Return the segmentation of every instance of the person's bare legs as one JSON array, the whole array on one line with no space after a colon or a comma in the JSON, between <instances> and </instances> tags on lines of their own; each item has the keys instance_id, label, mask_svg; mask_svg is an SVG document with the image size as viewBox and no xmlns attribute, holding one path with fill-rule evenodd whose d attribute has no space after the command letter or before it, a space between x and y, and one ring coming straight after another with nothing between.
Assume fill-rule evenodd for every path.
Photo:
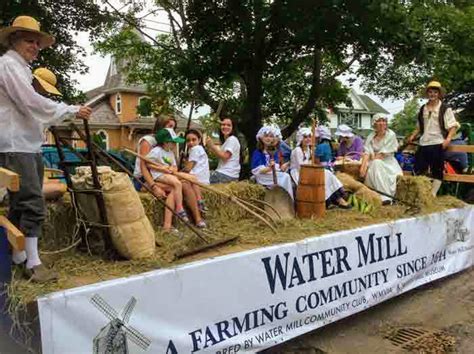
<instances>
[{"instance_id":1,"label":"person's bare legs","mask_svg":"<svg viewBox=\"0 0 474 354\"><path fill-rule=\"evenodd\" d=\"M195 194L197 201L202 200L202 197L201 190L200 186L196 185L197 184L192 184L192 188Z\"/></svg>"},{"instance_id":2,"label":"person's bare legs","mask_svg":"<svg viewBox=\"0 0 474 354\"><path fill-rule=\"evenodd\" d=\"M163 225L163 229L166 230L170 230L172 227L173 216L173 212L172 212L175 208L175 206L174 193L169 193L166 198L166 202L167 208L166 206L164 210Z\"/></svg>"},{"instance_id":3,"label":"person's bare legs","mask_svg":"<svg viewBox=\"0 0 474 354\"><path fill-rule=\"evenodd\" d=\"M175 176L169 175L163 175L159 177L158 181L166 184L172 187L173 189L172 193L174 193L174 198L175 208L176 212L183 210L183 186L181 182Z\"/></svg>"},{"instance_id":4,"label":"person's bare legs","mask_svg":"<svg viewBox=\"0 0 474 354\"><path fill-rule=\"evenodd\" d=\"M189 182L187 182L183 181L182 186L183 194L187 205L191 211L194 220L196 224L200 222L202 219L202 217L197 204L197 200L196 195L192 186Z\"/></svg>"}]
</instances>

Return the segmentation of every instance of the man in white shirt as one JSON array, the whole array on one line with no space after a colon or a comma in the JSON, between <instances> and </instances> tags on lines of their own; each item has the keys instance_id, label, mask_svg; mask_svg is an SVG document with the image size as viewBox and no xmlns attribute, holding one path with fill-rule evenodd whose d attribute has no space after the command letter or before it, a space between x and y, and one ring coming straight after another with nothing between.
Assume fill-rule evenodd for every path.
<instances>
[{"instance_id":1,"label":"man in white shirt","mask_svg":"<svg viewBox=\"0 0 474 354\"><path fill-rule=\"evenodd\" d=\"M39 51L54 44L54 37L41 31L39 23L33 18L28 16L18 16L11 26L0 30L0 44L10 49L0 59L0 167L4 167L19 174L21 178L20 191L10 194L10 204L8 218L26 235L25 248L26 252L14 252L13 261L19 265L26 260L26 272L33 281L43 282L55 279L57 275L42 264L38 252L38 238L41 234L41 230L45 215L45 207L42 193L43 173L43 163L41 153L41 147L43 139L43 128L58 123L70 116L75 116L84 119L88 119L92 110L88 107L73 106L55 102L36 93L32 85L33 78L29 64L37 58Z\"/></svg>"},{"instance_id":2,"label":"man in white shirt","mask_svg":"<svg viewBox=\"0 0 474 354\"><path fill-rule=\"evenodd\" d=\"M459 125L455 118L451 109L441 101L445 90L438 81L432 81L426 86L427 103L421 107L418 116L418 124L416 129L408 139L409 143L413 142L419 134L420 136L419 147L415 157L415 165L414 170L417 175L426 174L430 169L433 180L432 192L435 197L442 183L445 157L444 158L444 151L450 143Z\"/></svg>"}]
</instances>

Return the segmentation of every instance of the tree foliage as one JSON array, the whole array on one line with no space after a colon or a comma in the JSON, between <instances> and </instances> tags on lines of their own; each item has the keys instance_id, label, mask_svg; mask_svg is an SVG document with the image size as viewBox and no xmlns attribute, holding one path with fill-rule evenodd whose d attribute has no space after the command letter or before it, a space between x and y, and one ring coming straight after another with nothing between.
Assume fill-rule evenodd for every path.
<instances>
[{"instance_id":1,"label":"tree foliage","mask_svg":"<svg viewBox=\"0 0 474 354\"><path fill-rule=\"evenodd\" d=\"M438 1L362 0L358 1L326 0L309 1L305 0L246 0L242 1L228 0L157 0L156 4L167 11L172 31L170 35L161 35L151 43L141 40L134 30L127 29L115 32L98 46L100 50L128 60L131 79L144 81L150 88L170 97L173 102L182 104L193 99L216 110L220 99L226 102L224 113L235 117L250 146L254 146L256 132L266 119L275 119L284 124L283 135L288 136L301 124L316 114L321 116L325 108L345 101L348 91L337 79L341 74L348 74L367 81L367 86L377 92L388 89L383 93L398 97L411 90L419 74L426 74L422 69L432 54L434 45L424 25L423 11L437 13ZM397 73L399 82L411 83L400 87L382 76L387 73ZM140 20L128 17L127 24L140 27Z\"/></svg>"},{"instance_id":2,"label":"tree foliage","mask_svg":"<svg viewBox=\"0 0 474 354\"><path fill-rule=\"evenodd\" d=\"M58 76L58 84L65 100L73 101L79 93L73 86L78 83L71 79L71 73L86 73L88 69L81 60L86 56L86 51L75 42L74 35L81 31L89 31L91 40L96 39L107 27L111 27L114 22L113 16L100 8L93 0L74 0L68 1L46 0L41 1L33 0L3 0L0 4L0 26L9 26L17 16L24 15L32 16L40 22L42 31L48 32L56 37L56 45L41 52L37 61L33 63L33 67L43 66L53 71ZM6 48L0 48L1 55Z\"/></svg>"},{"instance_id":3,"label":"tree foliage","mask_svg":"<svg viewBox=\"0 0 474 354\"><path fill-rule=\"evenodd\" d=\"M403 110L394 115L394 117L390 123L390 128L395 131L398 135L407 136L415 130L417 123L417 116L419 112L420 106L418 98L413 98L406 102L404 106Z\"/></svg>"},{"instance_id":4,"label":"tree foliage","mask_svg":"<svg viewBox=\"0 0 474 354\"><path fill-rule=\"evenodd\" d=\"M427 82L433 79L440 80L449 93L446 99L454 108L466 108L464 115L469 114L472 119L474 111L474 68L473 64L474 52L474 32L472 28L474 21L474 2L470 0L455 0L451 1L412 1L410 20L422 33L422 37L418 39L423 43L419 55L412 61L395 60L398 65L387 65L382 61L372 75L368 75L368 80L365 81L365 88L384 97L407 97L420 93Z\"/></svg>"}]
</instances>

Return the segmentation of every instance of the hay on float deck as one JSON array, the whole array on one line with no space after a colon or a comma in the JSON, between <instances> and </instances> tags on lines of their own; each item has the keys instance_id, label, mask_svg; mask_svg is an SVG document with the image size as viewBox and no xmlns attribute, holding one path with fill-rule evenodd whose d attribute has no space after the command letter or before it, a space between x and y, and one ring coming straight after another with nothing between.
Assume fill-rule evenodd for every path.
<instances>
[{"instance_id":1,"label":"hay on float deck","mask_svg":"<svg viewBox=\"0 0 474 354\"><path fill-rule=\"evenodd\" d=\"M430 179L424 176L399 176L397 179L397 183L396 198L397 198L409 204L419 207L427 207L431 206L435 202L435 198L432 194L432 183Z\"/></svg>"},{"instance_id":2,"label":"hay on float deck","mask_svg":"<svg viewBox=\"0 0 474 354\"><path fill-rule=\"evenodd\" d=\"M10 287L10 292L15 299L17 306L31 302L38 297L52 292L90 284L115 278L124 277L195 260L253 249L274 244L290 242L334 232L411 216L403 205L379 208L369 214L362 214L356 211L335 209L327 211L325 219L297 219L280 222L277 227L278 231L276 235L265 226L236 206L221 197L205 193L207 203L211 210L207 218L209 226L208 239L212 241L233 235L240 236L239 241L206 251L177 261L174 256L176 250L185 250L204 243L184 228L180 227L184 234L183 238L161 233L160 229L163 207L147 195L141 195L146 212L155 229L158 246L154 256L148 259L125 261L107 261L98 255L93 255L73 249L69 251L46 255L41 258L59 273L59 281L38 285L24 280L16 273ZM73 239L74 211L67 199L61 203L48 204L48 217L44 236L40 241L42 250L48 249L50 251L67 247ZM239 182L217 187L222 190L229 191L243 197L261 199L266 191L260 186L245 182ZM452 197L442 197L436 199L432 205L421 209L421 213L431 213L454 207L463 207L464 203Z\"/></svg>"}]
</instances>

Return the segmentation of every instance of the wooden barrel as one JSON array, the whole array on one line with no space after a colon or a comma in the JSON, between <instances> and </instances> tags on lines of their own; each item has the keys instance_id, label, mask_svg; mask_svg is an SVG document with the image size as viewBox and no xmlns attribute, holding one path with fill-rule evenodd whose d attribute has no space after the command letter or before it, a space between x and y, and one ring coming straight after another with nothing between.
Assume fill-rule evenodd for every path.
<instances>
[{"instance_id":1,"label":"wooden barrel","mask_svg":"<svg viewBox=\"0 0 474 354\"><path fill-rule=\"evenodd\" d=\"M326 209L325 204L325 176L324 167L316 165L302 165L300 171L300 177L299 184L297 188L296 199L296 208L297 216L301 218L324 217Z\"/></svg>"}]
</instances>

